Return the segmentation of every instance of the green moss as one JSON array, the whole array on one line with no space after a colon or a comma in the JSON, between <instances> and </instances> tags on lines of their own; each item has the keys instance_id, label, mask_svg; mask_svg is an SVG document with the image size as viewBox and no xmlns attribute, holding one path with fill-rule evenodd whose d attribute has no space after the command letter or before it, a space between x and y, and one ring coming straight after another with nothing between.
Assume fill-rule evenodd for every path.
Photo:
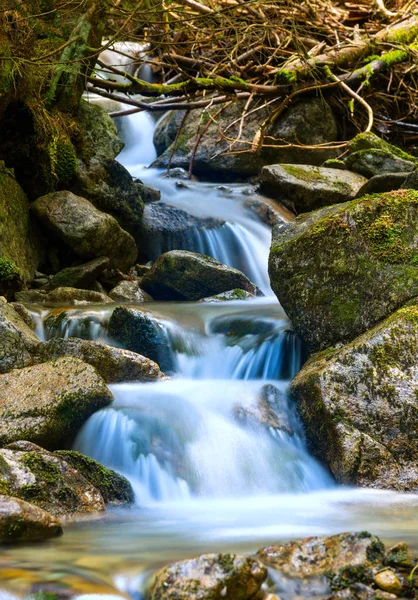
<instances>
[{"instance_id":1,"label":"green moss","mask_svg":"<svg viewBox=\"0 0 418 600\"><path fill-rule=\"evenodd\" d=\"M330 312L334 320L343 327L349 327L355 323L358 317L360 302L359 298L349 298L346 294L342 293L332 300L330 308Z\"/></svg>"},{"instance_id":2,"label":"green moss","mask_svg":"<svg viewBox=\"0 0 418 600\"><path fill-rule=\"evenodd\" d=\"M37 478L48 483L57 483L62 478L58 466L37 452L32 451L24 454L19 460L19 462L29 469Z\"/></svg>"},{"instance_id":3,"label":"green moss","mask_svg":"<svg viewBox=\"0 0 418 600\"><path fill-rule=\"evenodd\" d=\"M294 71L290 71L285 69L281 69L276 75L274 80L278 83L287 83L291 84L296 82L297 80L297 73Z\"/></svg>"},{"instance_id":4,"label":"green moss","mask_svg":"<svg viewBox=\"0 0 418 600\"><path fill-rule=\"evenodd\" d=\"M371 132L363 133L358 135L349 142L348 146L351 152L356 152L362 150L375 149L382 150L409 162L417 162L417 158L405 152L399 148L387 142Z\"/></svg>"},{"instance_id":5,"label":"green moss","mask_svg":"<svg viewBox=\"0 0 418 600\"><path fill-rule=\"evenodd\" d=\"M11 281L20 278L20 271L13 261L6 258L0 258L0 281Z\"/></svg>"}]
</instances>

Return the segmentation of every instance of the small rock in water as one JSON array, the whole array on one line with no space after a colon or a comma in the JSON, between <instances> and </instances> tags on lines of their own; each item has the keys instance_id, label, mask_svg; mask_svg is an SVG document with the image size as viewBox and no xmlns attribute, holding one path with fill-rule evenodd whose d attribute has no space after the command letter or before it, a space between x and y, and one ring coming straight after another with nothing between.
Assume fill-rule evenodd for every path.
<instances>
[{"instance_id":1,"label":"small rock in water","mask_svg":"<svg viewBox=\"0 0 418 600\"><path fill-rule=\"evenodd\" d=\"M114 287L109 293L109 297L116 302L123 302L140 303L152 301L153 299L148 293L141 289L139 282L134 280L130 281L126 280L123 280Z\"/></svg>"},{"instance_id":2,"label":"small rock in water","mask_svg":"<svg viewBox=\"0 0 418 600\"><path fill-rule=\"evenodd\" d=\"M0 543L38 541L59 536L63 534L61 525L57 518L41 508L18 498L0 495Z\"/></svg>"},{"instance_id":3,"label":"small rock in water","mask_svg":"<svg viewBox=\"0 0 418 600\"><path fill-rule=\"evenodd\" d=\"M394 594L398 597L402 592L402 585L399 579L394 572L390 569L386 569L376 574L375 579L375 583L378 587L384 591Z\"/></svg>"}]
</instances>

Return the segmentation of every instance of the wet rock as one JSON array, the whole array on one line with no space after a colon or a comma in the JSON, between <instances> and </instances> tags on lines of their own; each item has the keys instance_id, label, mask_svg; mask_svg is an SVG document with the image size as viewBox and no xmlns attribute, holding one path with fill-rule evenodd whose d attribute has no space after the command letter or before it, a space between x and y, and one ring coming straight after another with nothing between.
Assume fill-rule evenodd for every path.
<instances>
[{"instance_id":1,"label":"wet rock","mask_svg":"<svg viewBox=\"0 0 418 600\"><path fill-rule=\"evenodd\" d=\"M396 567L403 567L412 568L412 559L410 555L409 549L406 543L398 543L390 548L387 554L386 561L388 565Z\"/></svg>"},{"instance_id":2,"label":"wet rock","mask_svg":"<svg viewBox=\"0 0 418 600\"><path fill-rule=\"evenodd\" d=\"M151 316L137 309L124 307L117 307L113 312L109 322L109 333L114 339L133 352L143 355L156 362L164 372L170 372L173 368L173 360L171 346L169 336L167 331L163 324Z\"/></svg>"},{"instance_id":3,"label":"wet rock","mask_svg":"<svg viewBox=\"0 0 418 600\"><path fill-rule=\"evenodd\" d=\"M255 404L249 405L243 405L235 404L233 407L233 413L235 418L241 425L249 427L257 427L261 426L269 430L285 432L290 435L293 433L293 428L289 420L289 411L286 398L276 387L271 384L265 384L262 388L259 396Z\"/></svg>"},{"instance_id":4,"label":"wet rock","mask_svg":"<svg viewBox=\"0 0 418 600\"><path fill-rule=\"evenodd\" d=\"M60 287L51 291L43 290L30 290L16 293L16 299L20 302L28 304L51 304L73 305L96 304L108 304L114 302L111 298L104 294L93 290L86 290L68 287Z\"/></svg>"},{"instance_id":5,"label":"wet rock","mask_svg":"<svg viewBox=\"0 0 418 600\"><path fill-rule=\"evenodd\" d=\"M91 156L100 157L109 159L113 159L120 153L124 146L124 142L119 138L117 128L113 120L101 106L86 101L82 99L80 102L77 118L82 133L84 148L84 154Z\"/></svg>"},{"instance_id":6,"label":"wet rock","mask_svg":"<svg viewBox=\"0 0 418 600\"><path fill-rule=\"evenodd\" d=\"M106 257L100 257L83 264L63 269L51 278L43 287L48 290L65 287L66 288L75 288L88 289L93 283L103 272L109 266L109 259Z\"/></svg>"},{"instance_id":7,"label":"wet rock","mask_svg":"<svg viewBox=\"0 0 418 600\"><path fill-rule=\"evenodd\" d=\"M371 177L385 173L405 173L412 172L416 166L415 162L408 161L395 156L389 151L377 149L370 149L366 150L360 150L349 155L344 161L349 169L366 177Z\"/></svg>"},{"instance_id":8,"label":"wet rock","mask_svg":"<svg viewBox=\"0 0 418 600\"><path fill-rule=\"evenodd\" d=\"M28 199L20 186L15 179L13 170L6 168L4 162L0 160L0 225L1 229L0 248L0 295L5 295L9 290L16 291L21 285L31 280L35 273L40 257L39 245L37 241L37 232L30 218Z\"/></svg>"},{"instance_id":9,"label":"wet rock","mask_svg":"<svg viewBox=\"0 0 418 600\"><path fill-rule=\"evenodd\" d=\"M225 292L199 300L198 302L211 303L228 301L247 300L255 298L255 295L240 289L228 290L230 291Z\"/></svg>"},{"instance_id":10,"label":"wet rock","mask_svg":"<svg viewBox=\"0 0 418 600\"><path fill-rule=\"evenodd\" d=\"M27 308L22 304L18 302L13 302L8 305L13 308L18 314L24 322L31 330L35 330L36 325L33 317Z\"/></svg>"},{"instance_id":11,"label":"wet rock","mask_svg":"<svg viewBox=\"0 0 418 600\"><path fill-rule=\"evenodd\" d=\"M367 181L363 176L347 171L307 165L281 164L264 166L260 174L261 190L280 200L287 206L299 212L307 212L316 208L341 203L354 198L359 190Z\"/></svg>"},{"instance_id":12,"label":"wet rock","mask_svg":"<svg viewBox=\"0 0 418 600\"><path fill-rule=\"evenodd\" d=\"M44 327L46 334L46 339L59 338L79 338L87 340L98 339L106 330L109 314L101 307L97 310L94 308L87 310L85 308L77 309L72 308L68 310L61 308L56 308L50 311L48 316L44 322Z\"/></svg>"},{"instance_id":13,"label":"wet rock","mask_svg":"<svg viewBox=\"0 0 418 600\"><path fill-rule=\"evenodd\" d=\"M40 343L33 354L35 360L41 363L61 357L72 357L77 358L93 366L106 383L115 383L131 381L153 381L160 378L161 374L158 365L151 360L131 351L113 347L97 341L85 340L73 337L66 339L55 338L47 342Z\"/></svg>"},{"instance_id":14,"label":"wet rock","mask_svg":"<svg viewBox=\"0 0 418 600\"><path fill-rule=\"evenodd\" d=\"M140 245L139 233L144 205L142 195L145 191L142 182L133 179L129 172L121 164L114 160L101 158L93 158L86 163L79 161L76 179L72 186L72 190L89 201L100 210L110 214L117 220L119 224L135 238L136 242Z\"/></svg>"},{"instance_id":15,"label":"wet rock","mask_svg":"<svg viewBox=\"0 0 418 600\"><path fill-rule=\"evenodd\" d=\"M336 592L327 598L326 600L396 600L397 596L396 595L372 588L361 583L355 583L349 587L340 591Z\"/></svg>"},{"instance_id":16,"label":"wet rock","mask_svg":"<svg viewBox=\"0 0 418 600\"><path fill-rule=\"evenodd\" d=\"M147 205L144 210L142 228L141 245L146 259L156 260L165 252L175 249L179 249L191 247L197 247L199 241L198 232L203 229L212 229L224 225L224 220L213 218L198 218L178 208L160 202Z\"/></svg>"},{"instance_id":17,"label":"wet rock","mask_svg":"<svg viewBox=\"0 0 418 600\"><path fill-rule=\"evenodd\" d=\"M351 583L355 583L359 577L372 580L373 574L371 569L383 561L385 553L383 544L378 538L367 532L360 533L344 533L328 537L309 537L304 539L275 546L265 547L257 552L257 558L265 564L289 576L303 578L307 577L326 576L335 590L346 587Z\"/></svg>"},{"instance_id":18,"label":"wet rock","mask_svg":"<svg viewBox=\"0 0 418 600\"><path fill-rule=\"evenodd\" d=\"M0 461L1 465L0 480L0 489L6 493L32 503L55 516L62 517L71 517L86 513L96 513L104 510L104 503L100 492L96 489L75 469L63 459L30 442L20 441L0 450Z\"/></svg>"},{"instance_id":19,"label":"wet rock","mask_svg":"<svg viewBox=\"0 0 418 600\"><path fill-rule=\"evenodd\" d=\"M20 439L25 439L44 446L49 449L55 449L73 437L81 426L93 412L108 405L114 399L103 380L92 367L76 358L61 358L54 361L21 369L17 369L0 376L0 445L4 445Z\"/></svg>"},{"instance_id":20,"label":"wet rock","mask_svg":"<svg viewBox=\"0 0 418 600\"><path fill-rule=\"evenodd\" d=\"M376 574L375 579L375 584L381 589L386 592L393 594L397 596L401 595L402 591L402 585L399 579L394 572L390 569L386 569Z\"/></svg>"},{"instance_id":21,"label":"wet rock","mask_svg":"<svg viewBox=\"0 0 418 600\"><path fill-rule=\"evenodd\" d=\"M31 354L34 349L38 344L39 340L15 308L11 304L0 301L0 373L6 373L12 369L19 368L29 365L32 361Z\"/></svg>"},{"instance_id":22,"label":"wet rock","mask_svg":"<svg viewBox=\"0 0 418 600\"><path fill-rule=\"evenodd\" d=\"M263 319L256 319L252 316L242 317L221 316L212 320L211 322L210 329L212 333L223 334L232 337L243 337L249 335L266 335L270 334L275 330L277 325L274 321Z\"/></svg>"},{"instance_id":23,"label":"wet rock","mask_svg":"<svg viewBox=\"0 0 418 600\"><path fill-rule=\"evenodd\" d=\"M361 197L367 194L381 193L388 192L400 189L405 181L407 176L405 173L383 173L385 174L376 175L372 177L361 187L357 194L357 197Z\"/></svg>"},{"instance_id":24,"label":"wet rock","mask_svg":"<svg viewBox=\"0 0 418 600\"><path fill-rule=\"evenodd\" d=\"M418 349L416 344L418 316L418 305L411 305L403 308L341 349L329 349L312 357L292 382L291 392L298 404L311 452L327 464L338 482L372 487L416 491L418 487L418 442L415 433L417 429L418 387Z\"/></svg>"},{"instance_id":25,"label":"wet rock","mask_svg":"<svg viewBox=\"0 0 418 600\"><path fill-rule=\"evenodd\" d=\"M101 212L86 199L67 191L62 191L45 195L37 199L32 205L31 209L45 226L78 255L88 258L107 256L114 266L123 271L128 269L135 261L137 254L137 250L134 239L127 232L123 230L111 215Z\"/></svg>"},{"instance_id":26,"label":"wet rock","mask_svg":"<svg viewBox=\"0 0 418 600\"><path fill-rule=\"evenodd\" d=\"M176 563L162 569L156 574L155 579L146 596L147 600L176 600L182 598L201 600L249 600L255 598L267 576L267 571L260 562L252 558L231 554L207 554L199 557Z\"/></svg>"},{"instance_id":27,"label":"wet rock","mask_svg":"<svg viewBox=\"0 0 418 600\"><path fill-rule=\"evenodd\" d=\"M162 255L153 265L150 271L142 277L141 286L157 300L199 300L208 296L215 295L236 288L255 294L256 288L245 275L236 269L225 265L210 257L191 252L179 250L173 250Z\"/></svg>"},{"instance_id":28,"label":"wet rock","mask_svg":"<svg viewBox=\"0 0 418 600\"><path fill-rule=\"evenodd\" d=\"M311 351L325 348L338 342L347 342L389 315L400 306L418 294L418 241L416 237L416 229L418 225L418 192L410 190L401 190L380 195L369 196L344 204L322 209L300 217L288 224L274 227L269 264L271 285L298 333L307 343Z\"/></svg>"},{"instance_id":29,"label":"wet rock","mask_svg":"<svg viewBox=\"0 0 418 600\"><path fill-rule=\"evenodd\" d=\"M4 495L0 495L0 543L4 544L12 542L19 542L38 541L63 535L62 528L57 518L40 508L21 499Z\"/></svg>"},{"instance_id":30,"label":"wet rock","mask_svg":"<svg viewBox=\"0 0 418 600\"><path fill-rule=\"evenodd\" d=\"M290 216L287 210L280 206L275 205L274 201L263 199L263 197L254 197L252 196L244 201L244 206L250 210L259 217L260 220L271 227L279 223L283 223L294 218L293 212Z\"/></svg>"},{"instance_id":31,"label":"wet rock","mask_svg":"<svg viewBox=\"0 0 418 600\"><path fill-rule=\"evenodd\" d=\"M239 126L245 102L238 101L227 107L216 116L219 106L209 110L214 119L200 139L193 161L193 173L206 175L215 173L227 177L257 175L263 165L277 163L294 163L321 164L325 159L337 156L338 150L327 150L290 147L263 148L260 152L252 152L249 148L254 136L270 111L263 109L246 115L244 131L239 132ZM329 105L321 99L310 98L291 105L265 134L297 144L314 145L337 140L336 123ZM201 121L206 122L208 110L204 111L191 111L184 122L173 154L175 139L185 114L180 111L167 113L159 122L154 135L154 141L159 157L153 166L164 167L175 167L188 168L195 145L197 132L201 129ZM228 137L241 139L230 149L229 141L219 136L219 131L225 131L228 126Z\"/></svg>"},{"instance_id":32,"label":"wet rock","mask_svg":"<svg viewBox=\"0 0 418 600\"><path fill-rule=\"evenodd\" d=\"M131 485L126 478L112 470L105 467L93 459L78 452L69 450L61 450L54 453L84 476L86 480L90 483L101 493L105 503L109 503L115 505L121 505L132 504L135 499L134 493Z\"/></svg>"},{"instance_id":33,"label":"wet rock","mask_svg":"<svg viewBox=\"0 0 418 600\"><path fill-rule=\"evenodd\" d=\"M109 292L109 296L113 301L118 302L123 302L140 303L152 301L153 299L148 293L141 289L139 281L131 280L133 281L124 280L119 283Z\"/></svg>"},{"instance_id":34,"label":"wet rock","mask_svg":"<svg viewBox=\"0 0 418 600\"><path fill-rule=\"evenodd\" d=\"M143 201L145 204L150 203L157 202L161 200L161 191L150 187L143 184L140 180L136 180L138 184Z\"/></svg>"}]
</instances>

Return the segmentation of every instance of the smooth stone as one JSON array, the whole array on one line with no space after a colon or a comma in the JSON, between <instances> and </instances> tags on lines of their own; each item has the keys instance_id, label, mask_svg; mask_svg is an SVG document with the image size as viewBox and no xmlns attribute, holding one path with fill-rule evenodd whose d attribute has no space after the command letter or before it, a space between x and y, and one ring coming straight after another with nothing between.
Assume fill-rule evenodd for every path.
<instances>
[{"instance_id":1,"label":"smooth stone","mask_svg":"<svg viewBox=\"0 0 418 600\"><path fill-rule=\"evenodd\" d=\"M325 206L342 203L354 198L359 190L366 182L365 177L349 171L331 168L317 167L309 165L289 164L276 164L263 167L260 176L261 190L271 196L279 200L292 210L301 213Z\"/></svg>"},{"instance_id":2,"label":"smooth stone","mask_svg":"<svg viewBox=\"0 0 418 600\"><path fill-rule=\"evenodd\" d=\"M0 495L0 543L5 544L10 543L39 541L60 536L63 533L61 525L57 518L44 510L19 498L2 495Z\"/></svg>"},{"instance_id":3,"label":"smooth stone","mask_svg":"<svg viewBox=\"0 0 418 600\"><path fill-rule=\"evenodd\" d=\"M6 373L12 369L21 368L29 365L33 362L31 357L33 351L39 343L39 340L14 304L0 302L0 373Z\"/></svg>"},{"instance_id":4,"label":"smooth stone","mask_svg":"<svg viewBox=\"0 0 418 600\"><path fill-rule=\"evenodd\" d=\"M198 301L204 303L214 303L228 301L237 301L248 300L252 299L256 297L255 295L243 290L239 289L235 289L212 296L204 298Z\"/></svg>"},{"instance_id":5,"label":"smooth stone","mask_svg":"<svg viewBox=\"0 0 418 600\"><path fill-rule=\"evenodd\" d=\"M76 434L81 426L93 412L106 406L113 400L113 396L93 367L76 358L64 357L42 364L15 370L0 376L0 446L22 439L39 444L49 449L56 449L72 439Z\"/></svg>"},{"instance_id":6,"label":"smooth stone","mask_svg":"<svg viewBox=\"0 0 418 600\"><path fill-rule=\"evenodd\" d=\"M386 173L374 176L365 183L360 189L357 194L357 198L368 194L381 193L393 191L402 188L407 177L406 173Z\"/></svg>"},{"instance_id":7,"label":"smooth stone","mask_svg":"<svg viewBox=\"0 0 418 600\"><path fill-rule=\"evenodd\" d=\"M375 584L382 590L395 595L400 596L403 590L402 585L399 579L391 569L387 569L376 574L375 579Z\"/></svg>"},{"instance_id":8,"label":"smooth stone","mask_svg":"<svg viewBox=\"0 0 418 600\"><path fill-rule=\"evenodd\" d=\"M127 280L123 280L115 286L109 293L109 297L116 302L123 302L140 303L153 301L153 299L148 293L141 289L139 281L132 280L132 281Z\"/></svg>"},{"instance_id":9,"label":"smooth stone","mask_svg":"<svg viewBox=\"0 0 418 600\"><path fill-rule=\"evenodd\" d=\"M360 150L352 153L344 160L349 169L366 177L371 177L385 173L405 173L412 172L416 166L416 162L412 162L393 155L392 153L386 150L376 149L372 149Z\"/></svg>"},{"instance_id":10,"label":"smooth stone","mask_svg":"<svg viewBox=\"0 0 418 600\"><path fill-rule=\"evenodd\" d=\"M244 206L250 210L253 213L257 215L259 219L267 225L271 227L279 223L283 223L294 218L294 214L289 214L289 211L283 207L275 205L274 201L265 200L261 197L251 196L244 201Z\"/></svg>"},{"instance_id":11,"label":"smooth stone","mask_svg":"<svg viewBox=\"0 0 418 600\"><path fill-rule=\"evenodd\" d=\"M115 218L108 214L100 211L89 201L68 191L61 191L48 194L39 198L31 205L31 209L38 219L65 244L78 255L85 258L102 257L108 257L114 267L124 271L134 264L137 256L137 250L135 242L131 235L120 227Z\"/></svg>"},{"instance_id":12,"label":"smooth stone","mask_svg":"<svg viewBox=\"0 0 418 600\"><path fill-rule=\"evenodd\" d=\"M87 479L62 458L32 443L25 441L18 441L0 450L0 460L2 467L0 474L0 488L6 493L32 503L47 511L57 517L76 517L86 514L92 514L104 511L104 502L101 494Z\"/></svg>"},{"instance_id":13,"label":"smooth stone","mask_svg":"<svg viewBox=\"0 0 418 600\"><path fill-rule=\"evenodd\" d=\"M88 289L91 285L103 272L109 265L109 258L105 257L100 257L83 264L63 269L55 275L44 285L44 289L49 290L65 287L75 288Z\"/></svg>"},{"instance_id":14,"label":"smooth stone","mask_svg":"<svg viewBox=\"0 0 418 600\"><path fill-rule=\"evenodd\" d=\"M36 362L45 362L62 357L73 357L79 359L93 367L106 383L120 383L132 381L155 381L162 377L158 364L147 358L131 351L107 345L101 342L71 337L66 339L56 338L39 344L33 354Z\"/></svg>"},{"instance_id":15,"label":"smooth stone","mask_svg":"<svg viewBox=\"0 0 418 600\"><path fill-rule=\"evenodd\" d=\"M184 300L195 301L233 289L238 288L253 294L257 293L256 286L242 273L236 269L225 265L210 257L191 252L180 250L173 250L162 255L153 265L149 272L144 275L140 285L157 300Z\"/></svg>"},{"instance_id":16,"label":"smooth stone","mask_svg":"<svg viewBox=\"0 0 418 600\"><path fill-rule=\"evenodd\" d=\"M99 292L91 290L84 290L76 288L66 287L58 288L51 291L43 290L32 290L19 292L15 295L17 300L26 304L50 304L73 305L96 304L109 304L114 301L108 296Z\"/></svg>"}]
</instances>

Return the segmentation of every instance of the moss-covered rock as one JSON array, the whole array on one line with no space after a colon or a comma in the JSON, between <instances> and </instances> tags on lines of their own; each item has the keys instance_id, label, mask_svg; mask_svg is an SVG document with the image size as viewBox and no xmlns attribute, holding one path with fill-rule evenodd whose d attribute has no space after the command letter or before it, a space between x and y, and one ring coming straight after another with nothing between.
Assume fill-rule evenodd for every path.
<instances>
[{"instance_id":1,"label":"moss-covered rock","mask_svg":"<svg viewBox=\"0 0 418 600\"><path fill-rule=\"evenodd\" d=\"M418 191L400 190L390 193L368 196L343 204L321 209L298 218L291 223L274 228L269 264L269 270L272 287L299 334L308 344L311 350L323 349L336 343L349 341L392 313L410 299L418 295L418 240L416 234L418 222Z\"/></svg>"},{"instance_id":2,"label":"moss-covered rock","mask_svg":"<svg viewBox=\"0 0 418 600\"><path fill-rule=\"evenodd\" d=\"M63 305L67 306L72 305L97 304L109 304L114 301L107 295L100 292L69 287L59 287L51 291L43 290L31 290L19 292L15 294L16 300L28 304Z\"/></svg>"},{"instance_id":3,"label":"moss-covered rock","mask_svg":"<svg viewBox=\"0 0 418 600\"><path fill-rule=\"evenodd\" d=\"M93 366L106 383L117 383L131 381L153 381L161 377L159 366L151 360L131 351L113 347L97 341L90 341L72 337L67 339L56 338L49 341L40 343L33 354L34 359L38 362L43 362L62 357L72 357L77 358Z\"/></svg>"},{"instance_id":4,"label":"moss-covered rock","mask_svg":"<svg viewBox=\"0 0 418 600\"><path fill-rule=\"evenodd\" d=\"M45 195L37 199L31 206L32 211L45 226L67 246L81 257L89 258L100 257L108 257L114 267L124 271L134 264L137 256L137 250L135 242L131 235L122 229L117 222L111 215L101 212L86 199L67 191L62 191Z\"/></svg>"},{"instance_id":5,"label":"moss-covered rock","mask_svg":"<svg viewBox=\"0 0 418 600\"><path fill-rule=\"evenodd\" d=\"M29 203L22 189L16 181L12 170L6 168L3 161L0 161L0 295L5 295L9 288L18 289L22 283L26 283L32 279L36 270L40 257L40 253L36 239L36 232L29 213Z\"/></svg>"},{"instance_id":6,"label":"moss-covered rock","mask_svg":"<svg viewBox=\"0 0 418 600\"><path fill-rule=\"evenodd\" d=\"M140 303L152 301L153 299L148 293L141 289L139 280L121 280L109 293L109 297L116 302L121 302Z\"/></svg>"},{"instance_id":7,"label":"moss-covered rock","mask_svg":"<svg viewBox=\"0 0 418 600\"><path fill-rule=\"evenodd\" d=\"M402 150L396 146L391 144L380 138L377 135L369 132L358 134L358 135L348 142L348 148L351 153L363 150L376 149L381 150L390 154L393 156L409 162L417 162L417 158Z\"/></svg>"},{"instance_id":8,"label":"moss-covered rock","mask_svg":"<svg viewBox=\"0 0 418 600\"><path fill-rule=\"evenodd\" d=\"M162 569L156 574L155 579L146 596L146 600L178 600L185 598L192 600L251 600L255 598L267 576L267 569L259 562L253 558L232 554L208 554L191 559L176 563Z\"/></svg>"},{"instance_id":9,"label":"moss-covered rock","mask_svg":"<svg viewBox=\"0 0 418 600\"><path fill-rule=\"evenodd\" d=\"M90 287L109 265L109 258L105 257L100 257L83 264L65 268L52 277L44 288L50 290L57 288L76 288L87 289Z\"/></svg>"},{"instance_id":10,"label":"moss-covered rock","mask_svg":"<svg viewBox=\"0 0 418 600\"><path fill-rule=\"evenodd\" d=\"M388 318L341 349L330 349L313 356L293 381L291 391L297 401L310 448L314 455L327 464L335 477L340 483L401 490L418 490L418 440L417 436L418 420L418 348L417 344L418 328L418 306L414 304L402 308Z\"/></svg>"},{"instance_id":11,"label":"moss-covered rock","mask_svg":"<svg viewBox=\"0 0 418 600\"><path fill-rule=\"evenodd\" d=\"M259 152L252 152L251 146L254 136L269 113L267 108L247 113L245 121L245 127L239 132L241 116L245 106L245 101L239 101L228 106L218 115L219 106L199 111L191 111L186 118L174 149L175 138L185 115L180 111L171 111L161 119L157 126L154 136L154 141L159 157L154 165L160 167L167 167L170 160L170 167L182 167L188 169L198 135L206 127L204 134L200 137L193 163L193 169L196 174L206 175L215 173L224 177L257 175L263 165L277 163L300 163L320 165L328 158L335 157L339 151L331 149L311 149L286 146L271 148L264 148ZM310 98L293 104L275 121L274 125L267 130L266 134L277 139L297 144L315 145L337 140L336 121L328 104L320 98ZM229 139L234 139L239 137L239 141L230 148ZM228 140L219 134L228 128ZM208 125L209 115L213 116L213 121Z\"/></svg>"},{"instance_id":12,"label":"moss-covered rock","mask_svg":"<svg viewBox=\"0 0 418 600\"><path fill-rule=\"evenodd\" d=\"M309 537L304 539L275 546L269 546L258 551L256 556L262 562L288 576L302 578L322 575L327 577L333 589L341 589L352 583L360 580L373 582L372 568L384 561L385 553L384 546L380 539L366 532L358 533L344 533L328 537Z\"/></svg>"},{"instance_id":13,"label":"moss-covered rock","mask_svg":"<svg viewBox=\"0 0 418 600\"><path fill-rule=\"evenodd\" d=\"M165 253L154 263L150 271L143 276L141 283L142 288L149 293L156 300L199 300L203 298L238 288L253 294L257 293L256 288L245 275L236 269L225 265L210 257L192 252L178 250L174 250Z\"/></svg>"},{"instance_id":14,"label":"moss-covered rock","mask_svg":"<svg viewBox=\"0 0 418 600\"><path fill-rule=\"evenodd\" d=\"M13 369L23 367L32 364L32 359L31 354L39 343L39 340L17 310L11 305L0 300L0 373L5 373Z\"/></svg>"},{"instance_id":15,"label":"moss-covered rock","mask_svg":"<svg viewBox=\"0 0 418 600\"><path fill-rule=\"evenodd\" d=\"M124 146L123 141L119 138L117 128L112 119L102 107L82 99L79 106L77 117L77 121L80 127L83 143L83 152L86 158L99 157L107 159L113 159L120 153Z\"/></svg>"},{"instance_id":16,"label":"moss-covered rock","mask_svg":"<svg viewBox=\"0 0 418 600\"><path fill-rule=\"evenodd\" d=\"M57 537L62 535L62 528L57 518L40 508L21 499L4 495L0 495L0 544L34 541L40 541L45 539Z\"/></svg>"},{"instance_id":17,"label":"moss-covered rock","mask_svg":"<svg viewBox=\"0 0 418 600\"><path fill-rule=\"evenodd\" d=\"M399 172L397 173L385 173L371 177L360 189L357 194L357 197L361 197L365 195L379 193L383 193L397 190L403 187L409 187L403 185L408 177L408 174L404 172Z\"/></svg>"},{"instance_id":18,"label":"moss-covered rock","mask_svg":"<svg viewBox=\"0 0 418 600\"><path fill-rule=\"evenodd\" d=\"M110 319L108 329L110 335L118 342L131 351L147 357L158 364L164 372L171 372L174 366L172 349L168 332L164 324L145 312L137 309L125 307L116 307Z\"/></svg>"},{"instance_id":19,"label":"moss-covered rock","mask_svg":"<svg viewBox=\"0 0 418 600\"><path fill-rule=\"evenodd\" d=\"M412 172L415 168L417 163L405 160L397 156L386 150L378 149L371 149L359 150L349 155L345 160L345 162L349 169L366 177L371 177L385 173L407 173Z\"/></svg>"},{"instance_id":20,"label":"moss-covered rock","mask_svg":"<svg viewBox=\"0 0 418 600\"><path fill-rule=\"evenodd\" d=\"M354 198L362 186L366 183L366 179L362 176L349 171L331 168L317 167L309 165L281 164L264 166L260 174L261 190L278 199L291 209L299 212L307 212L315 208L341 203Z\"/></svg>"},{"instance_id":21,"label":"moss-covered rock","mask_svg":"<svg viewBox=\"0 0 418 600\"><path fill-rule=\"evenodd\" d=\"M54 452L57 455L83 475L102 495L105 502L115 505L121 505L132 504L135 499L134 493L131 485L127 479L114 471L105 467L95 460L76 451L65 450Z\"/></svg>"},{"instance_id":22,"label":"moss-covered rock","mask_svg":"<svg viewBox=\"0 0 418 600\"><path fill-rule=\"evenodd\" d=\"M74 437L80 427L93 412L108 405L114 399L103 380L91 366L76 358L62 358L46 363L12 371L0 376L0 446L22 439L24 439L41 445L49 449L55 449Z\"/></svg>"},{"instance_id":23,"label":"moss-covered rock","mask_svg":"<svg viewBox=\"0 0 418 600\"><path fill-rule=\"evenodd\" d=\"M26 441L20 441L0 450L0 490L4 493L17 497L36 505L55 516L62 517L72 517L88 513L96 513L104 510L104 501L99 491L80 473L62 458L53 454L34 444Z\"/></svg>"}]
</instances>

